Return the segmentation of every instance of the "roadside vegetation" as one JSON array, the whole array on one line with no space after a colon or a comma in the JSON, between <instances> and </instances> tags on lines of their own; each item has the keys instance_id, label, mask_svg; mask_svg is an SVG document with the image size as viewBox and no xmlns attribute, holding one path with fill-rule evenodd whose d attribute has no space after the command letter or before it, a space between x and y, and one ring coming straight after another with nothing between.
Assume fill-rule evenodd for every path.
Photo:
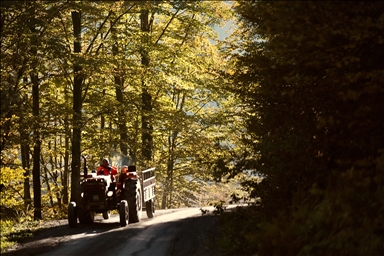
<instances>
[{"instance_id":1,"label":"roadside vegetation","mask_svg":"<svg viewBox=\"0 0 384 256\"><path fill-rule=\"evenodd\" d=\"M65 219L67 206L76 193L76 186L81 178L85 158L90 171L95 169L102 158L109 158L113 165L135 164L138 170L156 165L156 209L214 205L220 218L220 230L215 247L223 255L380 255L384 250L384 74L384 3L379 1L324 2L314 1L262 1L255 1L69 1L1 1L1 175L0 179L1 251L38 230L42 220ZM243 207L229 214L221 209L231 200L253 200L261 198L259 206ZM234 26L229 37L221 41L215 27Z\"/></svg>"},{"instance_id":2,"label":"roadside vegetation","mask_svg":"<svg viewBox=\"0 0 384 256\"><path fill-rule=\"evenodd\" d=\"M223 217L223 237L220 244L231 255L294 255L380 255L384 250L384 112L384 44L382 32L384 28L384 3L375 1L354 2L282 1L239 1L236 11L241 22L231 45L226 48L235 50L232 55L235 66L229 88L241 98L243 111L247 126L242 142L246 149L233 167L226 170L225 174L241 172L249 168L265 178L259 183L244 183L254 194L262 198L262 208L256 213L252 210ZM226 166L233 161L228 158Z\"/></svg>"}]
</instances>

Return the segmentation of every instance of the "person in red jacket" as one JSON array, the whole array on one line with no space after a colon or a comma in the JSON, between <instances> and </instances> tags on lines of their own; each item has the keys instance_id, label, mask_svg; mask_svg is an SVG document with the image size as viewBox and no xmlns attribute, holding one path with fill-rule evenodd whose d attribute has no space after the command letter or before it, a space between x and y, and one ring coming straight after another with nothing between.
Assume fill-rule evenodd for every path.
<instances>
[{"instance_id":1,"label":"person in red jacket","mask_svg":"<svg viewBox=\"0 0 384 256\"><path fill-rule=\"evenodd\" d=\"M114 177L117 173L117 168L109 165L109 160L107 159L103 159L102 162L97 171L97 175L111 175L111 176L112 181L114 181Z\"/></svg>"}]
</instances>

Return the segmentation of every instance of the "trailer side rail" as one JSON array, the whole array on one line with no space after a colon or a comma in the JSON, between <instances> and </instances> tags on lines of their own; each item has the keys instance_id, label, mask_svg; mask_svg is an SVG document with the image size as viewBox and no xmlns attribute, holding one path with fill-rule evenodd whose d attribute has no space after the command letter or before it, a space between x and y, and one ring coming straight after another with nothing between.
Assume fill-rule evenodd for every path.
<instances>
[{"instance_id":1,"label":"trailer side rail","mask_svg":"<svg viewBox=\"0 0 384 256\"><path fill-rule=\"evenodd\" d=\"M155 182L156 184L155 177L155 167L154 167L142 171L143 183L143 188L144 202L146 202L155 197Z\"/></svg>"}]
</instances>

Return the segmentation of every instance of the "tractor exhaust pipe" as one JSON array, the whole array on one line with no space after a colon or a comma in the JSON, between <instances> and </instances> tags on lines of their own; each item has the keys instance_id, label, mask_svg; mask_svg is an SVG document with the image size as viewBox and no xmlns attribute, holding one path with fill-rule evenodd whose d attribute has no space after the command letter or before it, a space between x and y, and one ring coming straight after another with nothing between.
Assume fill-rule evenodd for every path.
<instances>
[{"instance_id":1,"label":"tractor exhaust pipe","mask_svg":"<svg viewBox=\"0 0 384 256\"><path fill-rule=\"evenodd\" d=\"M83 154L82 157L84 160L84 178L85 180L88 176L88 169L86 163L86 158Z\"/></svg>"}]
</instances>

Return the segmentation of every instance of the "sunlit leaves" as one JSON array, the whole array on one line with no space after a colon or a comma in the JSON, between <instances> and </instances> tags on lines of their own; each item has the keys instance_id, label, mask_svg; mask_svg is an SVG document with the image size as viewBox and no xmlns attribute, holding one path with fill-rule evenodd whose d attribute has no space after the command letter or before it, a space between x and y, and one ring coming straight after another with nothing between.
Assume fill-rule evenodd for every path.
<instances>
[{"instance_id":1,"label":"sunlit leaves","mask_svg":"<svg viewBox=\"0 0 384 256\"><path fill-rule=\"evenodd\" d=\"M63 160L71 146L72 111L73 63L81 64L84 79L82 95L83 103L82 138L82 154L88 157L90 167L96 165L101 157L107 157L119 151L120 131L118 127L118 114L124 113L129 136L128 142L131 152L137 155L140 166L141 122L141 88L143 80L153 99L151 118L154 129L155 151L154 158L158 167L159 185L166 179L166 158L174 160L174 192L178 194L180 206L191 193L186 190L196 190L196 186L189 186L187 176L194 175L200 179L209 179L209 165L203 166L196 160L203 158L205 162L223 155L225 150L232 147L236 137L230 134L236 129L236 122L229 113L235 100L223 88L223 81L220 77L222 71L228 69L227 64L218 51L217 34L213 27L230 18L229 5L223 2L199 2L177 3L165 2L147 3L149 17L153 19L150 33L146 35L140 28L140 10L144 7L143 3L124 1L100 2L19 2L1 7L5 17L2 29L2 104L2 127L2 131L9 136L6 141L10 148L18 148L20 142L17 138L21 133L33 134L31 123L37 122L41 123L43 173L48 173L48 180L55 189L59 188L62 176L68 167L63 166ZM33 60L40 79L40 117L32 120L30 82L28 77ZM73 54L73 31L70 13L73 9L82 13L81 53ZM116 100L115 76L122 78L124 104ZM35 25L38 33L32 35L25 23L32 17L37 18ZM150 61L148 66L141 65L141 55L143 48L149 53ZM32 38L37 46L37 55L30 56ZM226 128L226 123L234 124L231 128ZM7 124L14 125L6 129ZM60 175L53 177L56 171ZM215 146L222 143L226 146Z\"/></svg>"}]
</instances>

